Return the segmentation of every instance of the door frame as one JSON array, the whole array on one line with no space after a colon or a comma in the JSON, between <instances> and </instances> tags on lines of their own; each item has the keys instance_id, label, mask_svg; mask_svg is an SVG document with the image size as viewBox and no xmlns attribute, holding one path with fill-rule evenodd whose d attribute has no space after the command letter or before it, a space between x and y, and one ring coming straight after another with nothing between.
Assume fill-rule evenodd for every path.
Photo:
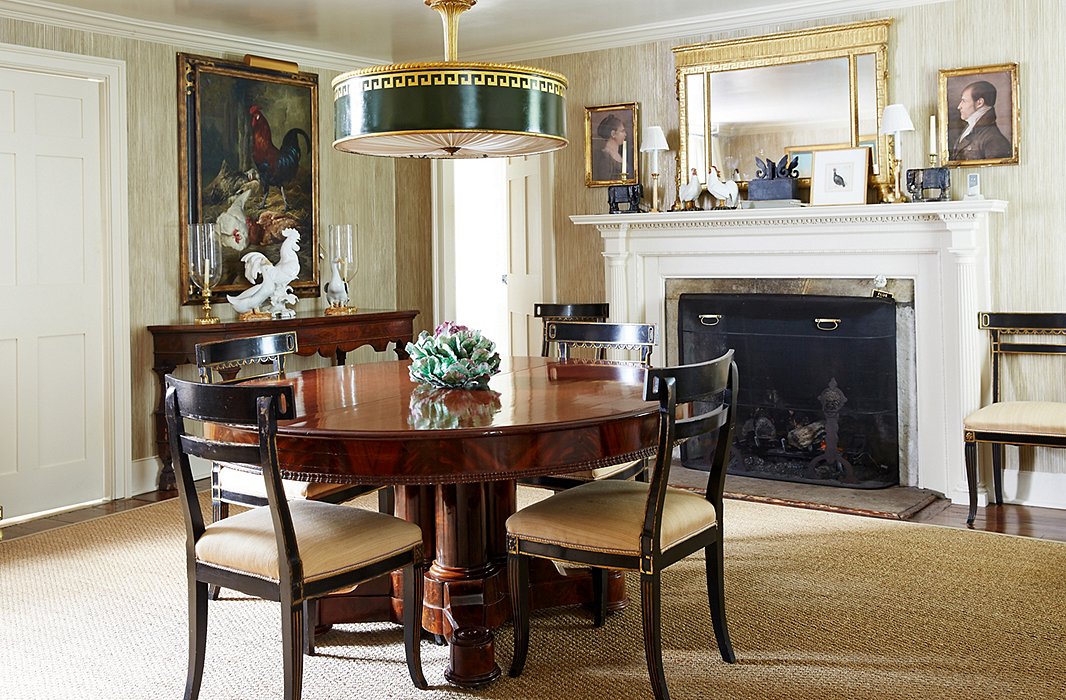
<instances>
[{"instance_id":1,"label":"door frame","mask_svg":"<svg viewBox=\"0 0 1066 700\"><path fill-rule=\"evenodd\" d=\"M432 221L432 258L434 301L433 327L445 319L454 319L456 310L455 283L456 272L454 199L455 185L454 170L446 165L448 159L433 159L431 173ZM544 303L555 302L556 281L554 211L554 157L549 154L541 154L542 219L545 228L541 247L543 278Z\"/></svg>"},{"instance_id":2,"label":"door frame","mask_svg":"<svg viewBox=\"0 0 1066 700\"><path fill-rule=\"evenodd\" d=\"M0 43L0 68L86 79L100 84L101 134L101 224L103 252L103 354L111 361L104 363L104 489L105 500L132 496L131 342L129 313L128 176L126 65L124 61L9 44Z\"/></svg>"}]
</instances>

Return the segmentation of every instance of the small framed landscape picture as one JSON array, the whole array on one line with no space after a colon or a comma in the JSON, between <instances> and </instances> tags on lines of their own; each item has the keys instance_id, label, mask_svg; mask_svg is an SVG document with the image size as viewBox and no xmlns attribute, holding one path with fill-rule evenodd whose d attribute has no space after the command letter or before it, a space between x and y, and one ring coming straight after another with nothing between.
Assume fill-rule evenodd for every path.
<instances>
[{"instance_id":1,"label":"small framed landscape picture","mask_svg":"<svg viewBox=\"0 0 1066 700\"><path fill-rule=\"evenodd\" d=\"M585 108L585 184L589 187L636 184L638 180L639 119L637 103L622 103Z\"/></svg>"},{"instance_id":2,"label":"small framed landscape picture","mask_svg":"<svg viewBox=\"0 0 1066 700\"><path fill-rule=\"evenodd\" d=\"M870 156L870 148L861 147L832 150L817 150L812 153L810 205L833 205L862 204L866 203L867 186Z\"/></svg>"},{"instance_id":3,"label":"small framed landscape picture","mask_svg":"<svg viewBox=\"0 0 1066 700\"><path fill-rule=\"evenodd\" d=\"M972 166L1017 164L1019 160L1018 67L1015 63L939 71L938 98L938 149L942 164L946 166Z\"/></svg>"}]
</instances>

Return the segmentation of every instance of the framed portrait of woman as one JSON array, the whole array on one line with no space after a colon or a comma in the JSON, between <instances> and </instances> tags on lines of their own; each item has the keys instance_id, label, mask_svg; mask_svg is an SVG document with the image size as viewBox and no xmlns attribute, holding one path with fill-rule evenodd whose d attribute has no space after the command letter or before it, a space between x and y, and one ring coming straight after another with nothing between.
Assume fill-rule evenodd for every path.
<instances>
[{"instance_id":1,"label":"framed portrait of woman","mask_svg":"<svg viewBox=\"0 0 1066 700\"><path fill-rule=\"evenodd\" d=\"M639 125L638 107L636 103L622 103L585 108L585 182L587 187L633 184L638 183L639 167L638 149Z\"/></svg>"},{"instance_id":2,"label":"framed portrait of woman","mask_svg":"<svg viewBox=\"0 0 1066 700\"><path fill-rule=\"evenodd\" d=\"M938 147L941 163L946 166L973 166L1018 164L1019 160L1018 67L1015 63L939 71L938 98Z\"/></svg>"}]
</instances>

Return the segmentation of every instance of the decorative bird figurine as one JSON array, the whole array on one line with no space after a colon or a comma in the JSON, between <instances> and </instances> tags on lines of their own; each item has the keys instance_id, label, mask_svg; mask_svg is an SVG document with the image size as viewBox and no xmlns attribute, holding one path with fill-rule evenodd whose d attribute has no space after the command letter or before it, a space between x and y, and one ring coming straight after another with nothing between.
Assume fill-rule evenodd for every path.
<instances>
[{"instance_id":1,"label":"decorative bird figurine","mask_svg":"<svg viewBox=\"0 0 1066 700\"><path fill-rule=\"evenodd\" d=\"M269 311L270 316L276 318L290 318L295 316L295 311L285 305L296 303L296 298L291 292L290 283L299 276L299 260L296 253L300 250L299 243L300 233L295 228L287 228L281 232L285 240L281 244L278 264L273 264L260 252L247 253L241 259L245 266L245 277L253 284L259 276L263 280L236 296L227 296L228 301L243 319L265 315L258 308L269 300L271 304Z\"/></svg>"},{"instance_id":2,"label":"decorative bird figurine","mask_svg":"<svg viewBox=\"0 0 1066 700\"><path fill-rule=\"evenodd\" d=\"M846 183L843 177L838 173L836 168L833 168L833 175L832 179L835 185L842 188L846 188Z\"/></svg>"},{"instance_id":3,"label":"decorative bird figurine","mask_svg":"<svg viewBox=\"0 0 1066 700\"><path fill-rule=\"evenodd\" d=\"M722 182L719 176L719 172L716 166L713 165L709 168L706 188L709 194L713 197L716 202L714 209L722 208L735 209L738 204L739 198L739 188L736 182L731 180Z\"/></svg>"},{"instance_id":4,"label":"decorative bird figurine","mask_svg":"<svg viewBox=\"0 0 1066 700\"><path fill-rule=\"evenodd\" d=\"M347 305L349 298L347 285L342 276L340 270L340 260L333 260L331 263L332 273L331 277L324 288L325 296L330 307L343 307Z\"/></svg>"},{"instance_id":5,"label":"decorative bird figurine","mask_svg":"<svg viewBox=\"0 0 1066 700\"><path fill-rule=\"evenodd\" d=\"M692 168L690 179L687 184L682 186L678 193L679 201L684 203L682 207L686 210L696 209L695 201L702 191L702 184L699 182L696 168Z\"/></svg>"}]
</instances>

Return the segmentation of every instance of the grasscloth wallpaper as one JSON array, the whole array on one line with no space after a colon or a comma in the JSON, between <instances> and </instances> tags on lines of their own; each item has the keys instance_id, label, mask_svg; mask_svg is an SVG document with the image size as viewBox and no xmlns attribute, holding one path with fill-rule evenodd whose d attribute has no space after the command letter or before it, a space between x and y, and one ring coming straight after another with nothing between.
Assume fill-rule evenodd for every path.
<instances>
[{"instance_id":1,"label":"grasscloth wallpaper","mask_svg":"<svg viewBox=\"0 0 1066 700\"><path fill-rule=\"evenodd\" d=\"M1013 62L1020 64L1021 165L981 169L985 196L1009 201L1009 211L992 240L993 305L997 310L1066 310L1066 236L1063 232L1066 135L1061 125L1066 68L1061 58L1060 38L1066 35L1066 16L1060 0L956 0L894 11L890 45L889 100L905 104L919 130L903 138L904 167L922 165L927 148L924 125L935 108L938 69ZM150 414L156 395L146 326L192 320L194 308L178 308L178 242L175 53L185 48L0 19L0 42L124 60L127 66L129 122L129 192L133 438L133 459L148 457L154 452ZM762 27L728 34L696 35L636 46L529 61L569 77L568 117L571 146L555 154L555 228L558 301L600 300L605 295L600 240L596 231L570 224L569 214L606 212L606 189L583 187L584 106L636 101L642 125L662 124L672 145L677 145L677 110L672 47L688 43L814 26L811 22ZM415 329L431 326L432 292L429 163L359 157L337 153L330 146L332 127L331 71L320 71L321 222L350 221L359 225L364 262L354 282L354 297L361 307L422 308ZM1057 372L1042 370L1017 384L1021 390L1044 391L1066 401L1066 388ZM1024 462L1041 470L1066 472L1062 455L1026 452ZM664 166L665 204L672 204L677 195L672 169ZM885 16L879 13L828 18L822 25ZM967 168L953 172L955 198L961 197ZM301 308L321 303L316 300L301 300ZM360 352L356 359L368 359L372 353ZM661 159L672 164L674 152ZM224 304L219 313L232 313Z\"/></svg>"}]
</instances>

